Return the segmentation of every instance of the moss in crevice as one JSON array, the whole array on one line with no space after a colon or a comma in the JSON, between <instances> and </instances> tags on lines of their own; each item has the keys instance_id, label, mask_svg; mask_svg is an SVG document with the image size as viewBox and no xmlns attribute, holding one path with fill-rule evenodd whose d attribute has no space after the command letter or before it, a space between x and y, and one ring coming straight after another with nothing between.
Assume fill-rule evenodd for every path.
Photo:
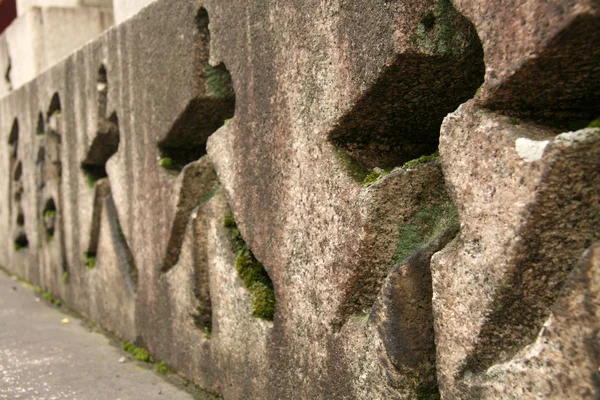
<instances>
[{"instance_id":1,"label":"moss in crevice","mask_svg":"<svg viewBox=\"0 0 600 400\"><path fill-rule=\"evenodd\" d=\"M430 155L420 157L409 161L405 163L402 167L404 169L409 169L417 165L426 163L432 161L433 161L439 158L439 153L437 150L436 152Z\"/></svg>"},{"instance_id":2,"label":"moss in crevice","mask_svg":"<svg viewBox=\"0 0 600 400\"><path fill-rule=\"evenodd\" d=\"M123 350L133 355L136 360L150 363L154 363L154 360L149 354L146 350L130 342L123 342Z\"/></svg>"},{"instance_id":3,"label":"moss in crevice","mask_svg":"<svg viewBox=\"0 0 600 400\"><path fill-rule=\"evenodd\" d=\"M172 158L168 157L161 157L159 160L159 166L164 169L167 170L172 170L177 169L174 163Z\"/></svg>"},{"instance_id":4,"label":"moss in crevice","mask_svg":"<svg viewBox=\"0 0 600 400\"><path fill-rule=\"evenodd\" d=\"M248 247L241 235L232 212L230 210L224 219L224 226L229 229L231 236L232 249L237 254L235 263L236 269L245 286L250 292L252 298L253 308L252 316L262 319L272 321L275 310L275 296L272 282L265 268L255 257L252 252Z\"/></svg>"},{"instance_id":5,"label":"moss in crevice","mask_svg":"<svg viewBox=\"0 0 600 400\"><path fill-rule=\"evenodd\" d=\"M43 291L39 285L36 285L34 288L35 293L39 295L51 304L57 307L59 307L62 305L62 301L54 296L49 292L47 292Z\"/></svg>"},{"instance_id":6,"label":"moss in crevice","mask_svg":"<svg viewBox=\"0 0 600 400\"><path fill-rule=\"evenodd\" d=\"M86 164L81 167L84 173L84 174L88 188L93 188L99 180L108 176L104 166L88 165Z\"/></svg>"},{"instance_id":7,"label":"moss in crevice","mask_svg":"<svg viewBox=\"0 0 600 400\"><path fill-rule=\"evenodd\" d=\"M68 283L69 281L70 275L69 277L69 273L70 272L66 271L62 274L61 279L61 281L64 283Z\"/></svg>"},{"instance_id":8,"label":"moss in crevice","mask_svg":"<svg viewBox=\"0 0 600 400\"><path fill-rule=\"evenodd\" d=\"M86 252L83 257L84 257L84 265L90 270L95 268L96 264L96 253Z\"/></svg>"},{"instance_id":9,"label":"moss in crevice","mask_svg":"<svg viewBox=\"0 0 600 400\"><path fill-rule=\"evenodd\" d=\"M344 151L336 147L332 147L335 154L346 173L354 180L358 183L362 184L365 179L370 173L368 169L361 164L361 163L354 159Z\"/></svg>"},{"instance_id":10,"label":"moss in crevice","mask_svg":"<svg viewBox=\"0 0 600 400\"><path fill-rule=\"evenodd\" d=\"M205 68L205 72L207 77L206 82L206 94L210 97L221 99L231 98L235 97L231 75L222 63L214 67L207 65Z\"/></svg>"},{"instance_id":11,"label":"moss in crevice","mask_svg":"<svg viewBox=\"0 0 600 400\"><path fill-rule=\"evenodd\" d=\"M590 122L587 126L587 128L600 128L600 117Z\"/></svg>"},{"instance_id":12,"label":"moss in crevice","mask_svg":"<svg viewBox=\"0 0 600 400\"><path fill-rule=\"evenodd\" d=\"M407 222L399 227L399 235L394 258L396 264L401 262L424 246L440 234L446 229L454 225L458 224L458 215L454 204L449 200L424 205L409 217Z\"/></svg>"},{"instance_id":13,"label":"moss in crevice","mask_svg":"<svg viewBox=\"0 0 600 400\"><path fill-rule=\"evenodd\" d=\"M196 313L191 315L194 325L204 333L205 339L211 339L212 335L212 311L208 310L199 307L196 309Z\"/></svg>"},{"instance_id":14,"label":"moss in crevice","mask_svg":"<svg viewBox=\"0 0 600 400\"><path fill-rule=\"evenodd\" d=\"M385 170L376 167L364 178L361 182L363 186L368 187L375 183L379 181L386 176L390 174L393 170Z\"/></svg>"},{"instance_id":15,"label":"moss in crevice","mask_svg":"<svg viewBox=\"0 0 600 400\"><path fill-rule=\"evenodd\" d=\"M27 238L26 234L22 233L21 232L14 242L14 248L17 252L28 248L29 246L29 242Z\"/></svg>"},{"instance_id":16,"label":"moss in crevice","mask_svg":"<svg viewBox=\"0 0 600 400\"><path fill-rule=\"evenodd\" d=\"M159 374L167 375L171 372L167 365L162 361L158 363L157 363L155 367L156 372L161 373Z\"/></svg>"}]
</instances>

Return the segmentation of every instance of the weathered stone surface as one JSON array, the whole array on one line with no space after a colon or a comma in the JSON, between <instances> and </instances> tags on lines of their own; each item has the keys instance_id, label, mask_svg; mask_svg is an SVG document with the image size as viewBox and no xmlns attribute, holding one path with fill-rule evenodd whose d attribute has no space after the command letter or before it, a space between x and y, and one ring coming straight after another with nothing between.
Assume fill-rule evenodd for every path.
<instances>
[{"instance_id":1,"label":"weathered stone surface","mask_svg":"<svg viewBox=\"0 0 600 400\"><path fill-rule=\"evenodd\" d=\"M485 83L477 100L485 107L552 122L565 124L574 119L591 120L600 114L600 67L596 61L600 56L600 4L594 0L563 1L559 0L546 1L540 0L523 1L519 0L502 1L498 0L485 1L455 0L455 5L476 27L484 48L486 69Z\"/></svg>"},{"instance_id":2,"label":"weathered stone surface","mask_svg":"<svg viewBox=\"0 0 600 400\"><path fill-rule=\"evenodd\" d=\"M546 398L572 398L591 399L597 397L599 387L598 380L600 360L598 356L598 279L600 248L596 242L583 256L569 277L541 330L533 342L518 352L511 360L495 365L480 375L469 374L461 383L463 397L478 398L521 398L525 399Z\"/></svg>"},{"instance_id":3,"label":"weathered stone surface","mask_svg":"<svg viewBox=\"0 0 600 400\"><path fill-rule=\"evenodd\" d=\"M446 118L440 141L441 158L453 199L458 208L461 224L461 234L453 243L435 256L432 264L438 371L442 393L451 398L461 398L459 383L464 377L482 373L494 365L509 360L523 347L533 342L549 315L563 285L582 251L600 237L598 200L600 196L600 166L597 161L600 150L600 130L590 129L557 135L548 129L481 110L468 103ZM532 152L522 144L524 140L531 146L542 148L541 152Z\"/></svg>"},{"instance_id":4,"label":"weathered stone surface","mask_svg":"<svg viewBox=\"0 0 600 400\"><path fill-rule=\"evenodd\" d=\"M8 179L0 180L0 192L7 201L0 209L0 228L11 236L1 244L0 264L63 298L66 303L127 339L134 339L156 357L208 390L230 399L266 398L363 399L439 398L459 398L518 396L526 381L515 377L521 358L551 316L552 305L561 303L560 291L583 251L598 240L599 130L591 128L567 133L560 126L570 118L592 118L596 87L565 82L572 90L549 105L558 118L541 121L515 96L515 106L504 101L519 88L533 92L535 110L543 109L545 95L531 90L527 67L531 53L576 48L581 21L595 29L595 3L582 3L555 30L545 27L551 46L537 36L504 54L500 44L507 34L500 14L486 22L483 14L506 6L490 2L432 0L424 2L354 1L329 2L288 0L275 2L157 1L0 100L0 161ZM257 273L273 287L276 313L254 318L257 296L244 273ZM591 82L596 70L587 55L577 57L585 82ZM437 158L439 128L445 115L473 96L477 96L445 119ZM520 12L552 21L551 14L526 11ZM487 63L487 82L478 95L484 72L484 50ZM239 272L247 260L260 271ZM509 53L519 64L512 70L505 64ZM592 390L588 380L572 390ZM524 366L531 379L539 372ZM552 73L543 84L559 81ZM589 371L585 360L576 372ZM593 103L582 107L581 95ZM550 62L546 54L536 60Z\"/></svg>"}]
</instances>

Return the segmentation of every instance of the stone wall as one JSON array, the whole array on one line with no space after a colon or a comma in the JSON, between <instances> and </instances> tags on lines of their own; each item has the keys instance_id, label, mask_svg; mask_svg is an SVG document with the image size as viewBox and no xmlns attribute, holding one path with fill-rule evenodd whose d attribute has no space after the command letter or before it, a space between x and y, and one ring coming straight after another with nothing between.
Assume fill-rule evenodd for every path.
<instances>
[{"instance_id":1,"label":"stone wall","mask_svg":"<svg viewBox=\"0 0 600 400\"><path fill-rule=\"evenodd\" d=\"M159 0L0 99L0 194L1 266L46 290L125 340L134 341L176 371L225 399L400 399L597 398L600 394L600 121L600 4L595 0L567 1L434 0L422 1L175 1Z\"/></svg>"}]
</instances>

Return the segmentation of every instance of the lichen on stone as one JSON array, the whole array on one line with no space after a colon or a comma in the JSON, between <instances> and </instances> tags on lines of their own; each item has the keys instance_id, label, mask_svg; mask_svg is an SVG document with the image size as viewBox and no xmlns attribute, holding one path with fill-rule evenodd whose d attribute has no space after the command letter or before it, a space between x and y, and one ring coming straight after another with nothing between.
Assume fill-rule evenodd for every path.
<instances>
[{"instance_id":1,"label":"lichen on stone","mask_svg":"<svg viewBox=\"0 0 600 400\"><path fill-rule=\"evenodd\" d=\"M202 205L206 203L218 193L221 188L221 185L217 185L205 193L198 202L197 205Z\"/></svg>"},{"instance_id":2,"label":"lichen on stone","mask_svg":"<svg viewBox=\"0 0 600 400\"><path fill-rule=\"evenodd\" d=\"M235 263L236 269L245 286L249 291L252 298L253 310L252 315L257 318L272 321L274 314L276 301L272 282L264 266L257 260L252 252L248 247L241 235L234 217L231 211L226 214L224 221L224 226L229 229L231 236L232 249L236 254L236 259Z\"/></svg>"},{"instance_id":3,"label":"lichen on stone","mask_svg":"<svg viewBox=\"0 0 600 400\"><path fill-rule=\"evenodd\" d=\"M464 22L460 14L454 8L450 0L438 0L422 18L418 24L413 39L417 48L426 53L442 56L451 56L458 57L465 53L472 45L477 36Z\"/></svg>"},{"instance_id":4,"label":"lichen on stone","mask_svg":"<svg viewBox=\"0 0 600 400\"><path fill-rule=\"evenodd\" d=\"M366 168L359 162L354 159L344 151L336 147L332 147L333 151L340 163L345 172L356 182L362 184L365 179L370 173L368 169Z\"/></svg>"},{"instance_id":5,"label":"lichen on stone","mask_svg":"<svg viewBox=\"0 0 600 400\"><path fill-rule=\"evenodd\" d=\"M448 199L425 205L412 214L404 224L399 227L399 234L394 259L395 263L399 263L413 254L440 234L446 229L458 223L458 217L456 209L453 203Z\"/></svg>"}]
</instances>

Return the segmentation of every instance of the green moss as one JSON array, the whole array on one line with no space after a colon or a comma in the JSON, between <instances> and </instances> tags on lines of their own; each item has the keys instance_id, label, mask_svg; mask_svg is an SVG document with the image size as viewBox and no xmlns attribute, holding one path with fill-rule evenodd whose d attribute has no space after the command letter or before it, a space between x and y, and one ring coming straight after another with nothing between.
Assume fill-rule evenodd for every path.
<instances>
[{"instance_id":1,"label":"green moss","mask_svg":"<svg viewBox=\"0 0 600 400\"><path fill-rule=\"evenodd\" d=\"M107 177L106 171L104 167L86 165L81 167L84 173L87 185L89 188L93 189L99 180Z\"/></svg>"},{"instance_id":2,"label":"green moss","mask_svg":"<svg viewBox=\"0 0 600 400\"><path fill-rule=\"evenodd\" d=\"M54 218L56 215L56 210L46 210L44 213L44 218L47 219Z\"/></svg>"},{"instance_id":3,"label":"green moss","mask_svg":"<svg viewBox=\"0 0 600 400\"><path fill-rule=\"evenodd\" d=\"M590 122L587 126L587 128L600 128L600 117Z\"/></svg>"},{"instance_id":4,"label":"green moss","mask_svg":"<svg viewBox=\"0 0 600 400\"><path fill-rule=\"evenodd\" d=\"M333 150L343 168L349 176L357 182L362 184L365 179L371 172L359 162L353 158L345 152L333 146Z\"/></svg>"},{"instance_id":5,"label":"green moss","mask_svg":"<svg viewBox=\"0 0 600 400\"><path fill-rule=\"evenodd\" d=\"M457 223L457 213L456 209L451 201L449 200L443 202L430 204L424 206L418 210L408 219L407 223L399 227L399 237L396 248L394 260L396 264L401 262L413 254L449 227Z\"/></svg>"},{"instance_id":6,"label":"green moss","mask_svg":"<svg viewBox=\"0 0 600 400\"><path fill-rule=\"evenodd\" d=\"M42 295L43 298L50 303L55 306L60 307L62 303L61 300L58 299L48 292L43 292Z\"/></svg>"},{"instance_id":7,"label":"green moss","mask_svg":"<svg viewBox=\"0 0 600 400\"><path fill-rule=\"evenodd\" d=\"M28 247L28 246L23 244L19 242L15 242L14 245L14 249L15 251L19 251Z\"/></svg>"},{"instance_id":8,"label":"green moss","mask_svg":"<svg viewBox=\"0 0 600 400\"><path fill-rule=\"evenodd\" d=\"M403 168L407 169L415 166L421 164L429 162L436 160L439 156L439 152L437 150L436 152L430 155L424 156L422 156L416 159L411 160L405 163L402 167Z\"/></svg>"},{"instance_id":9,"label":"green moss","mask_svg":"<svg viewBox=\"0 0 600 400\"><path fill-rule=\"evenodd\" d=\"M380 168L374 168L362 181L362 185L368 187L382 179L384 177L390 174L392 170L384 170Z\"/></svg>"},{"instance_id":10,"label":"green moss","mask_svg":"<svg viewBox=\"0 0 600 400\"><path fill-rule=\"evenodd\" d=\"M167 170L171 170L175 168L174 162L173 162L172 158L166 157L164 157L159 160L159 164L162 168Z\"/></svg>"},{"instance_id":11,"label":"green moss","mask_svg":"<svg viewBox=\"0 0 600 400\"><path fill-rule=\"evenodd\" d=\"M272 320L275 310L275 300L273 288L267 286L260 282L255 282L249 289L252 296L253 304L253 310L252 315L255 317L267 320Z\"/></svg>"},{"instance_id":12,"label":"green moss","mask_svg":"<svg viewBox=\"0 0 600 400\"><path fill-rule=\"evenodd\" d=\"M223 125L227 125L233 121L233 118L228 118L230 119L225 119Z\"/></svg>"},{"instance_id":13,"label":"green moss","mask_svg":"<svg viewBox=\"0 0 600 400\"><path fill-rule=\"evenodd\" d=\"M212 337L212 328L209 326L205 326L203 330L204 331L205 339L210 340Z\"/></svg>"},{"instance_id":14,"label":"green moss","mask_svg":"<svg viewBox=\"0 0 600 400\"><path fill-rule=\"evenodd\" d=\"M156 372L160 373L161 374L166 375L170 373L170 369L168 367L165 363L161 361L162 362L157 363L155 367Z\"/></svg>"},{"instance_id":15,"label":"green moss","mask_svg":"<svg viewBox=\"0 0 600 400\"><path fill-rule=\"evenodd\" d=\"M221 99L226 98L230 98L235 96L230 73L223 67L219 66L218 67L206 66L205 71L207 76L206 85L206 94L210 97Z\"/></svg>"},{"instance_id":16,"label":"green moss","mask_svg":"<svg viewBox=\"0 0 600 400\"><path fill-rule=\"evenodd\" d=\"M266 320L273 320L275 309L275 296L272 282L265 268L255 257L243 239L235 221L233 214L230 212L224 217L224 226L230 230L233 251L237 253L235 263L236 269L245 286L249 291L252 297L253 309L252 316Z\"/></svg>"},{"instance_id":17,"label":"green moss","mask_svg":"<svg viewBox=\"0 0 600 400\"><path fill-rule=\"evenodd\" d=\"M123 346L123 350L133 355L136 360L144 362L153 363L154 359L150 356L146 350L130 342L124 342Z\"/></svg>"},{"instance_id":18,"label":"green moss","mask_svg":"<svg viewBox=\"0 0 600 400\"><path fill-rule=\"evenodd\" d=\"M66 271L62 274L61 280L65 283L68 283L69 279L69 273L70 272Z\"/></svg>"},{"instance_id":19,"label":"green moss","mask_svg":"<svg viewBox=\"0 0 600 400\"><path fill-rule=\"evenodd\" d=\"M38 285L37 284L34 288L34 292L37 294L42 294L43 292L40 286Z\"/></svg>"},{"instance_id":20,"label":"green moss","mask_svg":"<svg viewBox=\"0 0 600 400\"><path fill-rule=\"evenodd\" d=\"M198 205L202 205L206 203L217 194L221 187L220 185L219 185L206 192L198 202Z\"/></svg>"},{"instance_id":21,"label":"green moss","mask_svg":"<svg viewBox=\"0 0 600 400\"><path fill-rule=\"evenodd\" d=\"M84 252L84 265L90 270L95 268L96 263L96 259L95 254L90 253L86 252L85 254Z\"/></svg>"}]
</instances>

